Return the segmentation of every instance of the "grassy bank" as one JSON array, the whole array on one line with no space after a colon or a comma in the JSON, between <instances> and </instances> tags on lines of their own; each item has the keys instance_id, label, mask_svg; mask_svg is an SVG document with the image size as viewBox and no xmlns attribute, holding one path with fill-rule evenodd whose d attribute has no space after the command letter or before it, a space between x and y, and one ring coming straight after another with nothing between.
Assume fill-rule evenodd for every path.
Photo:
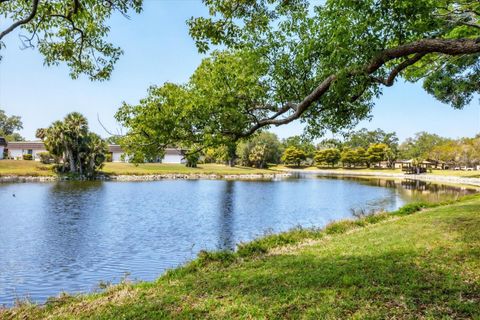
<instances>
[{"instance_id":1,"label":"grassy bank","mask_svg":"<svg viewBox=\"0 0 480 320\"><path fill-rule=\"evenodd\" d=\"M401 319L480 318L480 205L480 197L474 196L452 204L433 207L429 205L410 205L392 214L385 213L353 221L344 221L331 224L324 230L297 230L283 234L269 236L241 246L236 253L202 253L196 260L181 268L169 272L153 283L125 284L111 287L104 292L85 296L64 296L50 301L43 307L26 304L0 313L0 318L41 319L140 319L173 318L298 318L325 319L366 318L375 319L396 318Z\"/></svg>"},{"instance_id":2,"label":"grassy bank","mask_svg":"<svg viewBox=\"0 0 480 320\"><path fill-rule=\"evenodd\" d=\"M54 176L55 174L52 169L52 165L45 165L37 161L10 160L0 160L0 176Z\"/></svg>"},{"instance_id":3,"label":"grassy bank","mask_svg":"<svg viewBox=\"0 0 480 320\"><path fill-rule=\"evenodd\" d=\"M128 163L105 163L102 172L109 175L148 175L171 174L216 174L221 175L266 174L278 172L277 171L265 169L258 169L254 168L237 166L232 168L228 166L215 164L204 164L200 165L196 168L188 168L182 164L167 164L153 163L136 165ZM55 174L51 165L44 165L37 161L7 160L0 160L0 176L54 176Z\"/></svg>"},{"instance_id":4,"label":"grassy bank","mask_svg":"<svg viewBox=\"0 0 480 320\"><path fill-rule=\"evenodd\" d=\"M282 166L278 165L271 169L280 170L297 169L309 171L316 170L328 171L340 173L354 172L357 173L378 173L399 174L403 174L403 171L401 169L397 169L361 168L356 168L320 167L307 167L295 168ZM480 178L480 171L473 171L451 170L433 170L430 172L425 173L428 175L432 175L447 176L467 178Z\"/></svg>"},{"instance_id":5,"label":"grassy bank","mask_svg":"<svg viewBox=\"0 0 480 320\"><path fill-rule=\"evenodd\" d=\"M128 163L110 163L105 164L102 170L105 174L116 175L144 175L167 174L216 174L221 175L244 174L262 174L275 173L276 171L265 169L259 169L248 167L240 167L242 166L231 167L220 164L199 164L197 168L189 168L182 164L168 164L152 163L135 165Z\"/></svg>"}]
</instances>

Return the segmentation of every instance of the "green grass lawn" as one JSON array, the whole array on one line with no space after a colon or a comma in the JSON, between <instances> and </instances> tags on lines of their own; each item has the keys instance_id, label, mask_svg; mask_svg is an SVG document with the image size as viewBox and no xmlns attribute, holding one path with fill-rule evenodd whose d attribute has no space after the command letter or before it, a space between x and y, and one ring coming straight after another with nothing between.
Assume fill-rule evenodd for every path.
<instances>
[{"instance_id":1,"label":"green grass lawn","mask_svg":"<svg viewBox=\"0 0 480 320\"><path fill-rule=\"evenodd\" d=\"M48 165L44 165L37 161L13 160L0 160L0 176L7 176L11 175L22 176L53 176L54 174L52 166Z\"/></svg>"},{"instance_id":2,"label":"green grass lawn","mask_svg":"<svg viewBox=\"0 0 480 320\"><path fill-rule=\"evenodd\" d=\"M128 163L113 163L105 163L102 172L113 175L142 175L165 174L179 173L180 174L217 174L221 175L240 174L258 174L275 173L276 171L265 169L259 169L248 167L240 167L242 166L231 167L220 164L199 164L197 168L191 168L187 167L183 164L168 164L152 163L135 165Z\"/></svg>"},{"instance_id":3,"label":"green grass lawn","mask_svg":"<svg viewBox=\"0 0 480 320\"><path fill-rule=\"evenodd\" d=\"M323 231L298 230L279 235L273 235L242 246L237 253L202 253L198 259L184 267L169 272L154 282L134 284L126 283L111 287L104 292L85 296L64 296L50 301L47 305L42 307L26 304L0 313L0 318L38 319L135 319L179 318L198 319L266 319L289 318L330 319L480 319L480 197L474 196L456 203L427 209L411 214L423 207L412 205L394 214L381 214L353 222L345 221L332 224Z\"/></svg>"},{"instance_id":4,"label":"green grass lawn","mask_svg":"<svg viewBox=\"0 0 480 320\"><path fill-rule=\"evenodd\" d=\"M182 164L167 164L153 163L136 165L128 163L111 163L105 163L102 170L105 174L114 175L143 175L166 174L216 174L220 175L249 174L261 174L274 173L279 171L237 166L233 168L225 165L217 164L202 164L195 168L188 168ZM0 160L0 176L18 175L19 176L54 176L55 174L51 165L44 165L37 161L11 160Z\"/></svg>"}]
</instances>

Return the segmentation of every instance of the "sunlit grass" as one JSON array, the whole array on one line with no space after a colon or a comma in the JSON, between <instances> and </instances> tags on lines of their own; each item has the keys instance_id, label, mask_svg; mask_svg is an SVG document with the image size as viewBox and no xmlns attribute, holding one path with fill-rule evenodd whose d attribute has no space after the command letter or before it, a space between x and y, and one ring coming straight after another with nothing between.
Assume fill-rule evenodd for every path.
<instances>
[{"instance_id":1,"label":"sunlit grass","mask_svg":"<svg viewBox=\"0 0 480 320\"><path fill-rule=\"evenodd\" d=\"M265 169L258 169L247 167L236 166L235 168L220 164L199 164L197 168L191 168L187 167L183 164L167 164L155 163L141 164L137 165L128 163L109 163L106 163L102 169L102 172L112 175L144 175L167 174L217 174L221 175L240 174L261 174L276 173L276 171Z\"/></svg>"},{"instance_id":2,"label":"sunlit grass","mask_svg":"<svg viewBox=\"0 0 480 320\"><path fill-rule=\"evenodd\" d=\"M239 166L231 167L220 164L201 164L196 168L189 168L182 164L168 164L152 163L136 165L128 163L108 163L107 161L102 169L102 172L109 175L145 175L168 174L210 174L225 175L248 174L265 174L278 173L278 171L267 169L259 169ZM11 175L22 176L54 176L53 165L44 165L37 161L13 160L0 160L0 176L7 176Z\"/></svg>"},{"instance_id":3,"label":"sunlit grass","mask_svg":"<svg viewBox=\"0 0 480 320\"><path fill-rule=\"evenodd\" d=\"M162 318L203 319L309 318L314 319L478 319L480 315L480 197L474 196L457 203L436 207L426 204L408 206L394 214L380 214L355 221L342 221L331 224L324 230L298 230L278 235L273 235L241 246L237 253L223 252L201 253L198 259L180 268L171 271L154 282L134 284L125 283L108 288L105 293L82 296L64 295L51 301L42 308L28 303L3 312L6 318L31 319L154 319Z\"/></svg>"},{"instance_id":4,"label":"sunlit grass","mask_svg":"<svg viewBox=\"0 0 480 320\"><path fill-rule=\"evenodd\" d=\"M13 160L0 160L0 176L7 176L11 175L22 176L53 176L54 172L51 165L45 165L37 161Z\"/></svg>"}]
</instances>

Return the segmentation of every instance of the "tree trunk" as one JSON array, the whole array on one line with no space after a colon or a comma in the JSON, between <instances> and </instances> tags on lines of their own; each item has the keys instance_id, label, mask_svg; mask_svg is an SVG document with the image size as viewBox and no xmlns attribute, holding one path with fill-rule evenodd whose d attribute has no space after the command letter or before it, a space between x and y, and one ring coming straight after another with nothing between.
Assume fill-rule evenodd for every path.
<instances>
[{"instance_id":1,"label":"tree trunk","mask_svg":"<svg viewBox=\"0 0 480 320\"><path fill-rule=\"evenodd\" d=\"M236 154L236 144L233 144L228 146L228 164L230 167L234 167L235 166Z\"/></svg>"},{"instance_id":2,"label":"tree trunk","mask_svg":"<svg viewBox=\"0 0 480 320\"><path fill-rule=\"evenodd\" d=\"M66 153L69 159L70 172L72 173L76 173L75 159L74 158L73 152L65 143Z\"/></svg>"},{"instance_id":3,"label":"tree trunk","mask_svg":"<svg viewBox=\"0 0 480 320\"><path fill-rule=\"evenodd\" d=\"M80 154L78 152L77 157L77 159L79 170L80 175L83 175L83 172L82 163L80 158Z\"/></svg>"}]
</instances>

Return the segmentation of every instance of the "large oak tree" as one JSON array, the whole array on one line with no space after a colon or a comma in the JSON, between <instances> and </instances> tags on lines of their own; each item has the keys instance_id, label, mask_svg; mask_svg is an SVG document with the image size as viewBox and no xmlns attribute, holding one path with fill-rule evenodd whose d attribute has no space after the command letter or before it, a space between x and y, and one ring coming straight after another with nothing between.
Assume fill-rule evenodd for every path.
<instances>
[{"instance_id":1,"label":"large oak tree","mask_svg":"<svg viewBox=\"0 0 480 320\"><path fill-rule=\"evenodd\" d=\"M234 60L235 64L228 66L232 62L218 63L220 54L216 53L210 60L213 69L204 75L211 79L210 73L226 76L212 79L215 83L198 90L191 82L185 85L185 99L177 110L195 110L189 118L181 117L181 127L191 127L192 132L186 136L197 138L199 142L212 141L212 137L224 136L231 140L243 139L265 128L301 121L305 123L307 133L313 137L322 135L326 130L338 131L352 128L359 121L369 117L375 98L401 78L411 82L421 82L425 90L439 100L459 109L468 104L480 90L480 2L476 0L327 0L324 4L314 5L302 0L279 1L267 0L203 0L210 13L210 17L193 18L188 21L190 32L200 52L209 54L213 50L222 50L223 60ZM163 97L156 97L157 91L150 91L149 96L136 107L137 113L144 107L150 110L149 120L166 106ZM152 128L146 123L130 127L131 122L124 121L131 133L140 135ZM171 144L177 139L167 131L172 127L149 132L163 135ZM175 113L161 121L175 121ZM241 74L237 74L235 65L243 66ZM249 81L240 85L247 76ZM199 103L199 91L203 102ZM205 61L200 68L205 70Z\"/></svg>"},{"instance_id":2,"label":"large oak tree","mask_svg":"<svg viewBox=\"0 0 480 320\"><path fill-rule=\"evenodd\" d=\"M317 134L326 129L336 129L353 124L369 115L373 98L381 94L384 87L392 86L400 76L409 81L423 80L425 90L441 101L448 103L457 108L465 106L480 89L480 2L476 0L363 0L327 0L325 4L313 6L302 0L283 1L261 0L206 0L212 17L208 18L196 18L189 21L192 35L201 51L206 51L213 45L221 45L229 48L255 51L266 60L270 68L264 77L269 81L276 107L267 117L252 120L249 127L238 135L248 135L265 126L285 124L298 119L308 122L309 131Z\"/></svg>"}]
</instances>

